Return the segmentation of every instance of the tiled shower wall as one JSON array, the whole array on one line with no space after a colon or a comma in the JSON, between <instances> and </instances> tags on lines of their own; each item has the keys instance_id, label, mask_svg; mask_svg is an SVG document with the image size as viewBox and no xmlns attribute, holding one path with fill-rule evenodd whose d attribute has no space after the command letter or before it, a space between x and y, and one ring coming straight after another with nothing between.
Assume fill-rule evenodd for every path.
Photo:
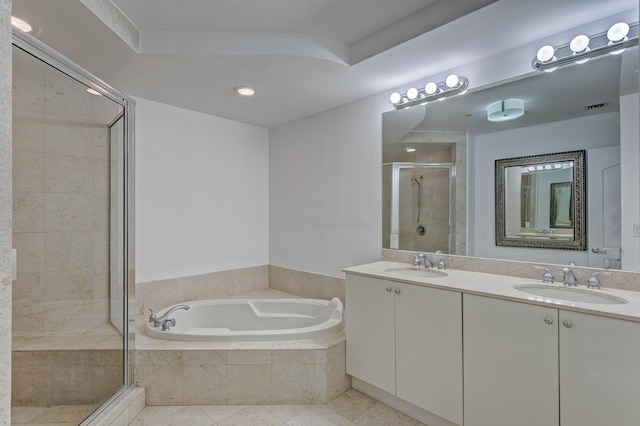
<instances>
[{"instance_id":1,"label":"tiled shower wall","mask_svg":"<svg viewBox=\"0 0 640 426\"><path fill-rule=\"evenodd\" d=\"M0 424L7 425L11 422L11 306L11 267L9 256L12 247L11 222L11 166L11 108L11 70L12 66L11 43L12 38L10 19L12 7L12 0L0 0Z\"/></svg>"},{"instance_id":2,"label":"tiled shower wall","mask_svg":"<svg viewBox=\"0 0 640 426\"><path fill-rule=\"evenodd\" d=\"M447 186L446 176L423 169L415 169L412 173L408 172L401 174L401 199L412 199L412 207L400 209L400 244L403 250L434 251L441 249L445 250L448 244L447 207L448 198L441 197L447 193L441 190ZM429 144L431 149L425 150L418 149L415 154L404 154L398 158L385 158L385 162L393 161L423 163L455 163L456 167L454 208L452 220L453 246L449 249L449 253L466 253L466 133L449 131L421 131L419 132L409 132L401 141L419 146L423 144ZM383 170L383 247L390 247L391 181L391 168L386 166ZM411 177L419 178L422 174L424 178L422 184L421 215L421 224L427 228L427 235L420 235L416 232L417 222L417 204L418 200L416 184L410 181ZM433 149L438 144L443 144L442 149ZM404 188L408 193L402 193Z\"/></svg>"},{"instance_id":3,"label":"tiled shower wall","mask_svg":"<svg viewBox=\"0 0 640 426\"><path fill-rule=\"evenodd\" d=\"M106 124L117 115L117 106L107 106L105 100L87 93L84 86L63 75L50 73L45 66L36 70L21 64L28 60L21 57L14 61L13 84L13 244L18 254L18 275L13 286L13 333L19 335L34 336L73 332L105 323L108 319L109 249L109 150L108 128Z\"/></svg>"}]
</instances>

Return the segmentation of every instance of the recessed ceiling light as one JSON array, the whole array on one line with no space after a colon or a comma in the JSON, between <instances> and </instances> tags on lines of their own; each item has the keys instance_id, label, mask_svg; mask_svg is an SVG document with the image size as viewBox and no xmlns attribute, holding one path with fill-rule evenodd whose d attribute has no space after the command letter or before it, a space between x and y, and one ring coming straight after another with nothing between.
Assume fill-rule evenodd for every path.
<instances>
[{"instance_id":1,"label":"recessed ceiling light","mask_svg":"<svg viewBox=\"0 0 640 426\"><path fill-rule=\"evenodd\" d=\"M252 96L255 94L255 90L252 88L245 86L239 86L234 88L235 92L239 95L244 96Z\"/></svg>"},{"instance_id":2,"label":"recessed ceiling light","mask_svg":"<svg viewBox=\"0 0 640 426\"><path fill-rule=\"evenodd\" d=\"M11 20L12 25L24 32L26 33L30 33L35 32L35 30L34 25L21 18L15 17L17 16L13 16L12 15Z\"/></svg>"},{"instance_id":3,"label":"recessed ceiling light","mask_svg":"<svg viewBox=\"0 0 640 426\"><path fill-rule=\"evenodd\" d=\"M95 90L91 88L87 88L86 91L91 94L93 95L102 96L102 94Z\"/></svg>"}]
</instances>

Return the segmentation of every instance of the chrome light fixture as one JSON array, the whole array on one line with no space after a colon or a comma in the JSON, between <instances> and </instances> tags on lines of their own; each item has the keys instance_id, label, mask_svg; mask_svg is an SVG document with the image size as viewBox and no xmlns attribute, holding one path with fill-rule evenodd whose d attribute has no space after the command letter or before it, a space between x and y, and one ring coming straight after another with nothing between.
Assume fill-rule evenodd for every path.
<instances>
[{"instance_id":1,"label":"chrome light fixture","mask_svg":"<svg viewBox=\"0 0 640 426\"><path fill-rule=\"evenodd\" d=\"M487 120L493 122L500 122L513 120L523 116L525 112L524 107L524 101L520 99L506 99L508 100L503 100L490 104L487 108Z\"/></svg>"},{"instance_id":2,"label":"chrome light fixture","mask_svg":"<svg viewBox=\"0 0 640 426\"><path fill-rule=\"evenodd\" d=\"M416 105L422 105L430 102L442 100L459 94L463 94L467 91L469 84L468 79L463 76L459 76L455 74L451 74L443 81L438 83L431 81L427 83L424 87L419 89L414 87L408 89L406 93L402 94L396 91L390 95L390 101L394 106L396 110L404 109Z\"/></svg>"},{"instance_id":3,"label":"chrome light fixture","mask_svg":"<svg viewBox=\"0 0 640 426\"><path fill-rule=\"evenodd\" d=\"M590 36L582 34L575 36L569 43L556 47L548 45L541 47L538 51L532 63L533 68L542 71L551 72L559 67L574 64L582 64L593 58L603 55L608 54L616 55L621 53L627 48L638 45L638 22L631 25L624 22L620 22L611 26L608 31Z\"/></svg>"}]
</instances>

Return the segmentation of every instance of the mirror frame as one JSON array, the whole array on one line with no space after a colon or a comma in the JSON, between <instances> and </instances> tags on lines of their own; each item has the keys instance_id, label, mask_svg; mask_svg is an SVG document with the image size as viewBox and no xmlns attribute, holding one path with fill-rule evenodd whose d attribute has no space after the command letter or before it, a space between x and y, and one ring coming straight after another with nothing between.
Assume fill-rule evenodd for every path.
<instances>
[{"instance_id":1,"label":"mirror frame","mask_svg":"<svg viewBox=\"0 0 640 426\"><path fill-rule=\"evenodd\" d=\"M586 195L586 180L585 176L586 166L586 150L578 150L557 153L519 157L495 160L495 196L496 220L495 225L496 237L496 246L575 250L587 250ZM573 240L568 240L520 237L516 238L506 236L505 209L505 171L507 167L526 166L550 162L565 162L574 161L573 174L574 189L573 194L573 216L574 222L573 226L574 236Z\"/></svg>"}]
</instances>

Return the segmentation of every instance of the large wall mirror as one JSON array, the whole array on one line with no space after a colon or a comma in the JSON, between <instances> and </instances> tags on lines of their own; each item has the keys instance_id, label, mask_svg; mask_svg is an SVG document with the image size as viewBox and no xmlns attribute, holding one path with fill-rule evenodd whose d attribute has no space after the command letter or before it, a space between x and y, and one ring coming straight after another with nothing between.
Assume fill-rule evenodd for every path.
<instances>
[{"instance_id":1,"label":"large wall mirror","mask_svg":"<svg viewBox=\"0 0 640 426\"><path fill-rule=\"evenodd\" d=\"M503 246L557 249L586 250L586 213L585 150L495 160L496 245Z\"/></svg>"},{"instance_id":2,"label":"large wall mirror","mask_svg":"<svg viewBox=\"0 0 640 426\"><path fill-rule=\"evenodd\" d=\"M564 67L550 73L536 71L491 87L473 88L465 95L404 110L383 113L383 248L419 250L424 246L403 244L403 240L434 239L439 232L448 234L448 247L441 241L436 248L454 254L503 259L564 264L575 261L579 266L640 269L640 249L626 246L625 237L638 247L637 238L633 240L631 231L623 232L621 223L624 210L638 217L638 206L629 208L640 192L640 182L622 180L621 169L637 169L638 63L638 47L633 47L621 54L592 59L587 64ZM585 177L586 221L575 213L576 179L560 176L554 182L529 174L529 195L522 196L522 183L513 199L495 187L495 160L563 153L572 151L586 151ZM417 235L418 201L421 216L438 214L442 210L430 201L433 195L425 173L408 174L404 180L406 196L396 200L391 196L394 185L392 163L430 163L450 163L456 170L454 201L447 222L431 222L426 228L426 238ZM506 199L505 213L518 212L517 224L520 232L537 234L516 236L532 244L517 247L496 243L496 197ZM495 102L514 98L524 100L525 115L511 121L493 122L487 120L487 106ZM410 216L405 231L391 223L393 209L397 210L397 217ZM546 198L535 210L531 202L536 194L534 186L545 185L545 190L536 196ZM621 147L627 153L629 144L635 145L635 154L621 158ZM455 149L446 159L430 153ZM529 217L522 215L522 205L530 201ZM569 239L576 250L568 250L563 246ZM513 239L506 233L503 241ZM439 189L444 184L433 184Z\"/></svg>"}]
</instances>

